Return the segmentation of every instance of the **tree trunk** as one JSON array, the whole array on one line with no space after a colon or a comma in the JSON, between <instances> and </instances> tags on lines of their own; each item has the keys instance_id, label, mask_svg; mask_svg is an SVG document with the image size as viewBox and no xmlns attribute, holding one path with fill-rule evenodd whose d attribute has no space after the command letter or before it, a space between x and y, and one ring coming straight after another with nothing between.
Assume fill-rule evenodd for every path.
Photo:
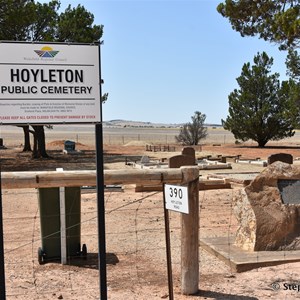
<instances>
[{"instance_id":1,"label":"tree trunk","mask_svg":"<svg viewBox=\"0 0 300 300\"><path fill-rule=\"evenodd\" d=\"M258 143L258 147L261 148L265 147L265 146L268 141L263 140L259 140L257 141Z\"/></svg>"},{"instance_id":2,"label":"tree trunk","mask_svg":"<svg viewBox=\"0 0 300 300\"><path fill-rule=\"evenodd\" d=\"M29 125L24 125L26 126L22 126L24 134L24 143L23 152L30 152L32 151L30 141L30 136Z\"/></svg>"},{"instance_id":3,"label":"tree trunk","mask_svg":"<svg viewBox=\"0 0 300 300\"><path fill-rule=\"evenodd\" d=\"M35 141L33 157L35 158L39 158L41 157L45 158L49 158L49 156L46 151L45 134L44 130L44 126L40 125L32 126L33 130L34 128L34 137Z\"/></svg>"}]
</instances>

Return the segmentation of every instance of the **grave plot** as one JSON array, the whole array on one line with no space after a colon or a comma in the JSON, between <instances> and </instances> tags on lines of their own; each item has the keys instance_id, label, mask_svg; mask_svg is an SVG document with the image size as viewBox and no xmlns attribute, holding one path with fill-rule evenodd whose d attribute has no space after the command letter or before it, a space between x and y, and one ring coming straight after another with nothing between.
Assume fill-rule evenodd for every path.
<instances>
[{"instance_id":1,"label":"grave plot","mask_svg":"<svg viewBox=\"0 0 300 300\"><path fill-rule=\"evenodd\" d=\"M300 233L299 228L300 220L299 216L300 208L300 199L299 195L300 183L300 168L296 166L278 161L274 162L259 174L245 174L234 182L241 185L232 198L232 212L237 222L236 232L232 235L215 237L205 237L201 239L201 246L212 254L216 255L229 265L237 272L241 272L255 268L286 263L291 262L300 261ZM233 180L234 175L230 174ZM219 174L214 176L223 176ZM210 178L218 178L213 176Z\"/></svg>"}]
</instances>

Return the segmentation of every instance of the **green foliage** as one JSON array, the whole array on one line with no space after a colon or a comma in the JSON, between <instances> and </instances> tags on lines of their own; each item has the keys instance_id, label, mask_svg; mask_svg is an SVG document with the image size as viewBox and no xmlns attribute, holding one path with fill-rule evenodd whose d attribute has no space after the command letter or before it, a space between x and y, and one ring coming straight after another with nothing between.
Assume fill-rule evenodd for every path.
<instances>
[{"instance_id":1,"label":"green foliage","mask_svg":"<svg viewBox=\"0 0 300 300\"><path fill-rule=\"evenodd\" d=\"M288 53L286 61L287 71L287 75L291 77L290 78L296 81L296 82L300 82L300 58L297 51L290 49Z\"/></svg>"},{"instance_id":2,"label":"green foliage","mask_svg":"<svg viewBox=\"0 0 300 300\"><path fill-rule=\"evenodd\" d=\"M60 6L60 1L54 0L48 3L40 4L42 3L37 3L33 5L33 14L32 23L28 32L30 35L26 40L37 41L57 41L56 36L58 17L57 11Z\"/></svg>"},{"instance_id":3,"label":"green foliage","mask_svg":"<svg viewBox=\"0 0 300 300\"><path fill-rule=\"evenodd\" d=\"M53 0L43 4L32 0L0 0L0 40L37 41L70 42L79 42L86 43L99 41L103 33L103 25L93 25L94 19L93 14L87 11L83 6L79 5L74 9L69 5L65 11L60 14L58 12L60 5L59 0Z\"/></svg>"},{"instance_id":4,"label":"green foliage","mask_svg":"<svg viewBox=\"0 0 300 300\"><path fill-rule=\"evenodd\" d=\"M34 11L33 5L32 1L28 0L22 0L18 1L14 0L0 0L0 40L27 40L28 36L28 32L31 25Z\"/></svg>"},{"instance_id":5,"label":"green foliage","mask_svg":"<svg viewBox=\"0 0 300 300\"><path fill-rule=\"evenodd\" d=\"M59 16L58 20L57 41L74 42L91 42L99 40L103 33L103 25L96 25L92 26L94 20L94 16L83 7L84 6L79 5L75 8L72 9L70 4L65 11Z\"/></svg>"},{"instance_id":6,"label":"green foliage","mask_svg":"<svg viewBox=\"0 0 300 300\"><path fill-rule=\"evenodd\" d=\"M228 96L229 102L229 115L226 120L222 120L223 129L229 130L233 133L236 139L243 141L251 139L257 142L259 147L264 147L267 142L271 140L279 140L284 138L293 136L295 132L293 131L294 127L299 121L298 109L295 104L293 93L295 89L294 81L285 81L280 83L278 73L270 74L273 63L273 58L269 58L264 51L262 54L257 54L254 58L254 65L250 66L250 63L244 64L241 74L237 79L240 88L235 90Z\"/></svg>"},{"instance_id":7,"label":"green foliage","mask_svg":"<svg viewBox=\"0 0 300 300\"><path fill-rule=\"evenodd\" d=\"M101 102L104 103L108 100L109 93L104 93L101 98Z\"/></svg>"},{"instance_id":8,"label":"green foliage","mask_svg":"<svg viewBox=\"0 0 300 300\"><path fill-rule=\"evenodd\" d=\"M300 18L299 20L300 5L299 0L259 0L255 1L241 0L225 0L224 2L219 4L217 10L222 16L228 18L234 30L238 31L243 36L253 36L257 35L261 38L267 41L279 44L281 49L286 49L290 47L298 47L300 40Z\"/></svg>"},{"instance_id":9,"label":"green foliage","mask_svg":"<svg viewBox=\"0 0 300 300\"><path fill-rule=\"evenodd\" d=\"M198 145L199 141L207 136L207 128L203 126L206 118L206 115L198 111L197 110L191 118L193 122L184 124L180 131L179 135L175 137L176 141L182 144L183 145Z\"/></svg>"},{"instance_id":10,"label":"green foliage","mask_svg":"<svg viewBox=\"0 0 300 300\"><path fill-rule=\"evenodd\" d=\"M239 0L226 0L219 4L217 9L220 14L228 19L231 24L233 29L239 32L243 36L257 36L269 42L278 44L280 50L289 50L286 62L287 70L287 74L291 79L288 84L291 101L294 101L294 110L297 111L300 104L300 58L295 48L299 47L300 43L300 0L259 0L255 1ZM297 124L294 126L299 127Z\"/></svg>"}]
</instances>

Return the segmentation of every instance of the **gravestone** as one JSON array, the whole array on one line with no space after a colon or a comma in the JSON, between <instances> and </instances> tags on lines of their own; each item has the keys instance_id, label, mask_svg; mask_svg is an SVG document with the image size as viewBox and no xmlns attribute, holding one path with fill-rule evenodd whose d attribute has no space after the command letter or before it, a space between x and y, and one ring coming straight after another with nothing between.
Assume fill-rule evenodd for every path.
<instances>
[{"instance_id":1,"label":"gravestone","mask_svg":"<svg viewBox=\"0 0 300 300\"><path fill-rule=\"evenodd\" d=\"M149 156L142 156L140 163L143 164L145 164L150 163L150 159Z\"/></svg>"},{"instance_id":2,"label":"gravestone","mask_svg":"<svg viewBox=\"0 0 300 300\"><path fill-rule=\"evenodd\" d=\"M281 161L289 164L293 164L293 156L289 154L283 153L275 153L277 154L273 154L268 157L268 164L271 164L276 161Z\"/></svg>"},{"instance_id":3,"label":"gravestone","mask_svg":"<svg viewBox=\"0 0 300 300\"><path fill-rule=\"evenodd\" d=\"M196 165L196 161L195 152L194 148L190 147L185 147L182 149L182 153L181 155L177 155L170 158L169 159L169 168L179 168L182 166L189 166Z\"/></svg>"},{"instance_id":4,"label":"gravestone","mask_svg":"<svg viewBox=\"0 0 300 300\"><path fill-rule=\"evenodd\" d=\"M195 160L192 156L188 155L177 155L170 158L169 159L169 168L179 168L182 166L190 166L195 165Z\"/></svg>"},{"instance_id":5,"label":"gravestone","mask_svg":"<svg viewBox=\"0 0 300 300\"><path fill-rule=\"evenodd\" d=\"M234 212L237 218L239 225L236 235L235 244L245 250L256 251L285 250L300 250L300 167L278 161L271 164L262 172L247 186L238 193L234 199Z\"/></svg>"},{"instance_id":6,"label":"gravestone","mask_svg":"<svg viewBox=\"0 0 300 300\"><path fill-rule=\"evenodd\" d=\"M190 156L194 158L194 160L196 160L195 151L196 150L192 147L184 147L182 150L182 155L186 155Z\"/></svg>"}]
</instances>

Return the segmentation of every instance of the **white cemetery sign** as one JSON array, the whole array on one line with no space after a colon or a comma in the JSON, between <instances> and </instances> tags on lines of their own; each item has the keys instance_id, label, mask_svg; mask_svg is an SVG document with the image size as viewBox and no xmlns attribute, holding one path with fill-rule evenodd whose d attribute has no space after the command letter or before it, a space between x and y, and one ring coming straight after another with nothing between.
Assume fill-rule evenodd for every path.
<instances>
[{"instance_id":1,"label":"white cemetery sign","mask_svg":"<svg viewBox=\"0 0 300 300\"><path fill-rule=\"evenodd\" d=\"M100 88L100 64L99 45L95 44L37 43L7 42L0 42L0 124L29 124L80 123L96 123L101 121Z\"/></svg>"}]
</instances>

